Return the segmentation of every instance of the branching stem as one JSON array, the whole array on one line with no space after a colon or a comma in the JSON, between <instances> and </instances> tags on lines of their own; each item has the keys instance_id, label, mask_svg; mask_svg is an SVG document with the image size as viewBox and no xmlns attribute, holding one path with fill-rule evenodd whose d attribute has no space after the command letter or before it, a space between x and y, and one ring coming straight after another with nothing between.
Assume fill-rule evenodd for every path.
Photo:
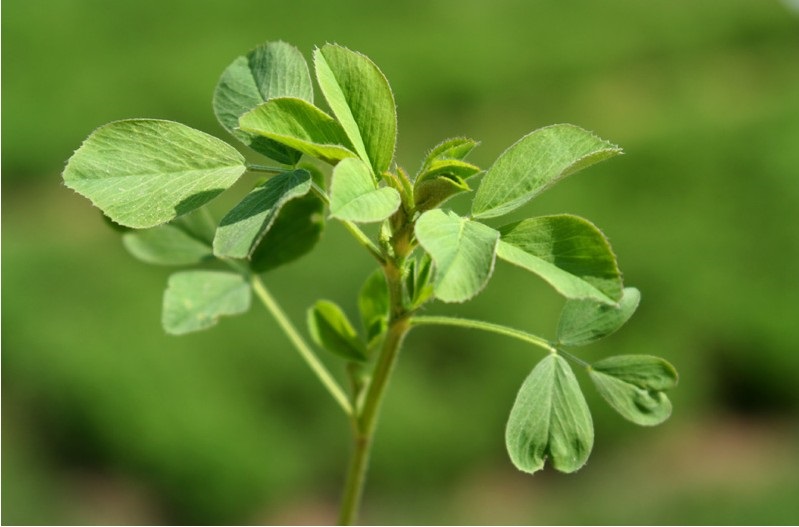
<instances>
[{"instance_id":1,"label":"branching stem","mask_svg":"<svg viewBox=\"0 0 799 527\"><path fill-rule=\"evenodd\" d=\"M275 319L301 356L347 415L354 415L353 409L347 396L344 391L298 332L279 305L266 288L259 276L252 274L251 281L253 290L270 313Z\"/></svg>"}]
</instances>

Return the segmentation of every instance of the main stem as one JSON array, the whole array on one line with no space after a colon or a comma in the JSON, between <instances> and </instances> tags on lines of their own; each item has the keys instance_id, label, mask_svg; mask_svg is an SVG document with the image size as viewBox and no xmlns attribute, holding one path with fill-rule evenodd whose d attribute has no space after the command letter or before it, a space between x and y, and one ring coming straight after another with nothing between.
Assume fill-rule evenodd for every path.
<instances>
[{"instance_id":1,"label":"main stem","mask_svg":"<svg viewBox=\"0 0 799 527\"><path fill-rule=\"evenodd\" d=\"M367 390L361 412L356 411L351 420L353 431L353 452L348 471L340 510L339 525L351 525L356 521L365 482L368 463L381 404L403 340L409 328L408 314L403 305L401 272L399 264L389 259L384 266L384 270L389 290L390 304L389 326L385 336L378 360L375 366L372 378Z\"/></svg>"}]
</instances>

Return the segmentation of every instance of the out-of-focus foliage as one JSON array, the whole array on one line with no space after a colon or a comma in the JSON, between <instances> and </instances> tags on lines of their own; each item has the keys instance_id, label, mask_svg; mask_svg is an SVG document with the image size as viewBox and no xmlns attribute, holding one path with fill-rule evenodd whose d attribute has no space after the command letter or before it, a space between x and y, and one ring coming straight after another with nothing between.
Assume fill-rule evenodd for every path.
<instances>
[{"instance_id":1,"label":"out-of-focus foliage","mask_svg":"<svg viewBox=\"0 0 799 527\"><path fill-rule=\"evenodd\" d=\"M742 0L714 3L468 1L263 3L231 2L55 0L43 4L14 0L3 3L2 523L151 523L328 522L332 517L347 456L346 424L260 307L200 335L172 338L160 330L160 303L169 270L142 265L126 254L116 233L79 197L58 182L64 162L94 128L112 120L140 117L176 120L225 139L210 107L214 86L230 61L264 40L288 40L304 50L327 40L366 52L390 78L399 109L398 160L411 174L422 164L427 148L446 137L467 136L481 141L468 160L487 167L516 137L557 121L574 123L622 146L627 153L559 185L518 211L518 216L569 213L591 218L610 239L629 282L641 290L641 307L626 329L576 354L591 362L624 353L664 356L682 372L671 419L652 433L629 424L589 393L599 443L590 463L573 476L517 474L503 450L503 431L517 387L541 356L517 342L456 330L414 329L401 358L378 431L364 522L382 523L796 523L799 394L795 391L799 246L795 225L799 199L799 60L797 12L774 0ZM372 265L341 229L331 228L319 244L319 253L272 273L268 284L298 324L317 297L333 299L355 321L358 291ZM523 270L499 262L500 272L475 302L445 308L554 337L561 298ZM223 196L213 203L219 217L236 201ZM457 195L448 203L464 208Z\"/></svg>"}]
</instances>

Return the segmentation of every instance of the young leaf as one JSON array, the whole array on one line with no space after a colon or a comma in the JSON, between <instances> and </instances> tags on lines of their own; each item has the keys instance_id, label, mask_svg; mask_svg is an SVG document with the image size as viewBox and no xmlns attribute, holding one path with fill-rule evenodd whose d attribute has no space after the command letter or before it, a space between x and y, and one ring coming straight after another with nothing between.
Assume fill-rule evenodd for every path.
<instances>
[{"instance_id":1,"label":"young leaf","mask_svg":"<svg viewBox=\"0 0 799 527\"><path fill-rule=\"evenodd\" d=\"M416 179L413 190L416 210L422 212L438 206L456 194L472 190L464 179L480 171L478 167L459 161L447 160L445 161L436 161Z\"/></svg>"},{"instance_id":2,"label":"young leaf","mask_svg":"<svg viewBox=\"0 0 799 527\"><path fill-rule=\"evenodd\" d=\"M571 174L598 162L621 153L621 149L574 125L562 124L546 127L532 132L507 149L488 170L473 200L472 213L475 218L488 218L504 215L519 207L563 178Z\"/></svg>"},{"instance_id":3,"label":"young leaf","mask_svg":"<svg viewBox=\"0 0 799 527\"><path fill-rule=\"evenodd\" d=\"M355 361L363 361L367 359L364 345L344 313L335 303L320 299L308 312L308 327L314 341L321 347L345 359Z\"/></svg>"},{"instance_id":4,"label":"young leaf","mask_svg":"<svg viewBox=\"0 0 799 527\"><path fill-rule=\"evenodd\" d=\"M443 160L462 160L480 143L471 139L462 137L458 137L445 140L433 148L427 155L420 171L420 175L436 161Z\"/></svg>"},{"instance_id":5,"label":"young leaf","mask_svg":"<svg viewBox=\"0 0 799 527\"><path fill-rule=\"evenodd\" d=\"M176 273L170 276L163 300L162 325L168 334L179 335L206 329L216 324L220 316L240 314L247 311L250 307L251 291L248 283L242 275L228 272L196 270Z\"/></svg>"},{"instance_id":6,"label":"young leaf","mask_svg":"<svg viewBox=\"0 0 799 527\"><path fill-rule=\"evenodd\" d=\"M148 229L127 231L122 236L123 244L130 254L143 262L160 265L190 265L202 262L213 257L210 244L200 240L191 234L183 227L174 223L169 223Z\"/></svg>"},{"instance_id":7,"label":"young leaf","mask_svg":"<svg viewBox=\"0 0 799 527\"><path fill-rule=\"evenodd\" d=\"M585 219L571 215L554 215L532 218L500 227L502 236L497 253L500 258L535 273L548 282L560 293L570 299L590 298L608 304L614 304L621 298L622 290L621 274L609 243L599 229Z\"/></svg>"},{"instance_id":8,"label":"young leaf","mask_svg":"<svg viewBox=\"0 0 799 527\"><path fill-rule=\"evenodd\" d=\"M630 318L636 310L640 301L640 292L635 288L625 288L618 305L611 305L586 299L576 300L570 300L566 302L561 313L557 329L558 343L565 346L579 346L588 344L612 334L623 326Z\"/></svg>"},{"instance_id":9,"label":"young leaf","mask_svg":"<svg viewBox=\"0 0 799 527\"><path fill-rule=\"evenodd\" d=\"M545 460L549 457L555 469L568 473L576 471L584 465L591 452L594 435L591 415L578 383L568 363L558 355L551 354L536 365L519 390L506 427L506 447L515 466L521 471L533 473L543 468Z\"/></svg>"},{"instance_id":10,"label":"young leaf","mask_svg":"<svg viewBox=\"0 0 799 527\"><path fill-rule=\"evenodd\" d=\"M113 221L132 228L149 228L166 222L203 205L233 184L245 170L245 160L236 149L217 138L175 122L149 119L135 119L112 122L95 130L69 160L62 176L66 185L89 199Z\"/></svg>"},{"instance_id":11,"label":"young leaf","mask_svg":"<svg viewBox=\"0 0 799 527\"><path fill-rule=\"evenodd\" d=\"M396 108L392 91L386 78L376 65L364 55L337 45L327 44L314 52L314 61L317 79L322 92L333 113L341 124L359 156L371 166L377 176L388 169L394 156L397 128Z\"/></svg>"},{"instance_id":12,"label":"young leaf","mask_svg":"<svg viewBox=\"0 0 799 527\"><path fill-rule=\"evenodd\" d=\"M415 233L418 241L432 258L436 266L434 284L434 290L436 297L445 302L463 302L477 295L486 285L493 271L496 248L500 233L485 225L463 218L450 211L445 212L440 209L432 209L422 214L416 222Z\"/></svg>"},{"instance_id":13,"label":"young leaf","mask_svg":"<svg viewBox=\"0 0 799 527\"><path fill-rule=\"evenodd\" d=\"M281 209L275 221L265 235L256 246L250 257L250 268L254 271L260 273L265 272L291 262L310 252L316 245L320 239L325 226L324 211L324 202L317 196L310 193L302 197L295 199L285 204Z\"/></svg>"},{"instance_id":14,"label":"young leaf","mask_svg":"<svg viewBox=\"0 0 799 527\"><path fill-rule=\"evenodd\" d=\"M284 42L266 42L243 56L239 56L223 73L214 92L213 107L218 120L226 130L254 150L282 163L293 165L300 159L301 153L275 141L239 130L239 118L265 101L277 97L295 97L313 103L313 90L308 66L300 51L296 48Z\"/></svg>"},{"instance_id":15,"label":"young leaf","mask_svg":"<svg viewBox=\"0 0 799 527\"><path fill-rule=\"evenodd\" d=\"M350 142L340 125L331 117L308 102L297 98L283 97L271 99L253 110L240 117L239 124L241 130L271 139L313 157L334 165L343 159L356 156L352 149Z\"/></svg>"},{"instance_id":16,"label":"young leaf","mask_svg":"<svg viewBox=\"0 0 799 527\"><path fill-rule=\"evenodd\" d=\"M378 188L375 182L370 169L366 163L356 158L347 158L334 167L330 193L330 213L332 217L342 220L365 223L377 222L386 219L398 209L401 203L401 198L398 192L390 187Z\"/></svg>"},{"instance_id":17,"label":"young leaf","mask_svg":"<svg viewBox=\"0 0 799 527\"><path fill-rule=\"evenodd\" d=\"M670 363L658 357L643 355L612 356L593 364L589 370L590 376L603 398L621 415L632 422L644 426L654 426L666 420L671 414L671 404L664 391L676 386L678 379L676 371Z\"/></svg>"},{"instance_id":18,"label":"young leaf","mask_svg":"<svg viewBox=\"0 0 799 527\"><path fill-rule=\"evenodd\" d=\"M288 202L307 194L311 187L311 174L303 168L274 176L253 190L220 221L213 244L214 254L221 257L242 258L250 257L260 240L270 229L278 216L280 210Z\"/></svg>"},{"instance_id":19,"label":"young leaf","mask_svg":"<svg viewBox=\"0 0 799 527\"><path fill-rule=\"evenodd\" d=\"M358 306L364 328L366 333L367 341L370 345L377 338L384 333L387 327L389 312L389 293L386 280L382 269L377 269L369 276L363 285L359 293L358 300Z\"/></svg>"}]
</instances>

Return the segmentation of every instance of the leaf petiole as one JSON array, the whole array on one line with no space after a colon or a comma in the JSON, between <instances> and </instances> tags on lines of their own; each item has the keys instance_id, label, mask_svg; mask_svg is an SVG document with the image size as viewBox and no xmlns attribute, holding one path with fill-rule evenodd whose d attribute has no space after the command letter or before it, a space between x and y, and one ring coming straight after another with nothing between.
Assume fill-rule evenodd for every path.
<instances>
[{"instance_id":1,"label":"leaf petiole","mask_svg":"<svg viewBox=\"0 0 799 527\"><path fill-rule=\"evenodd\" d=\"M548 341L536 335L512 328L501 325L483 321L443 316L417 316L410 319L411 326L420 325L444 325L461 327L471 329L477 329L503 335L523 341L545 350L551 353L557 354L558 350Z\"/></svg>"}]
</instances>

